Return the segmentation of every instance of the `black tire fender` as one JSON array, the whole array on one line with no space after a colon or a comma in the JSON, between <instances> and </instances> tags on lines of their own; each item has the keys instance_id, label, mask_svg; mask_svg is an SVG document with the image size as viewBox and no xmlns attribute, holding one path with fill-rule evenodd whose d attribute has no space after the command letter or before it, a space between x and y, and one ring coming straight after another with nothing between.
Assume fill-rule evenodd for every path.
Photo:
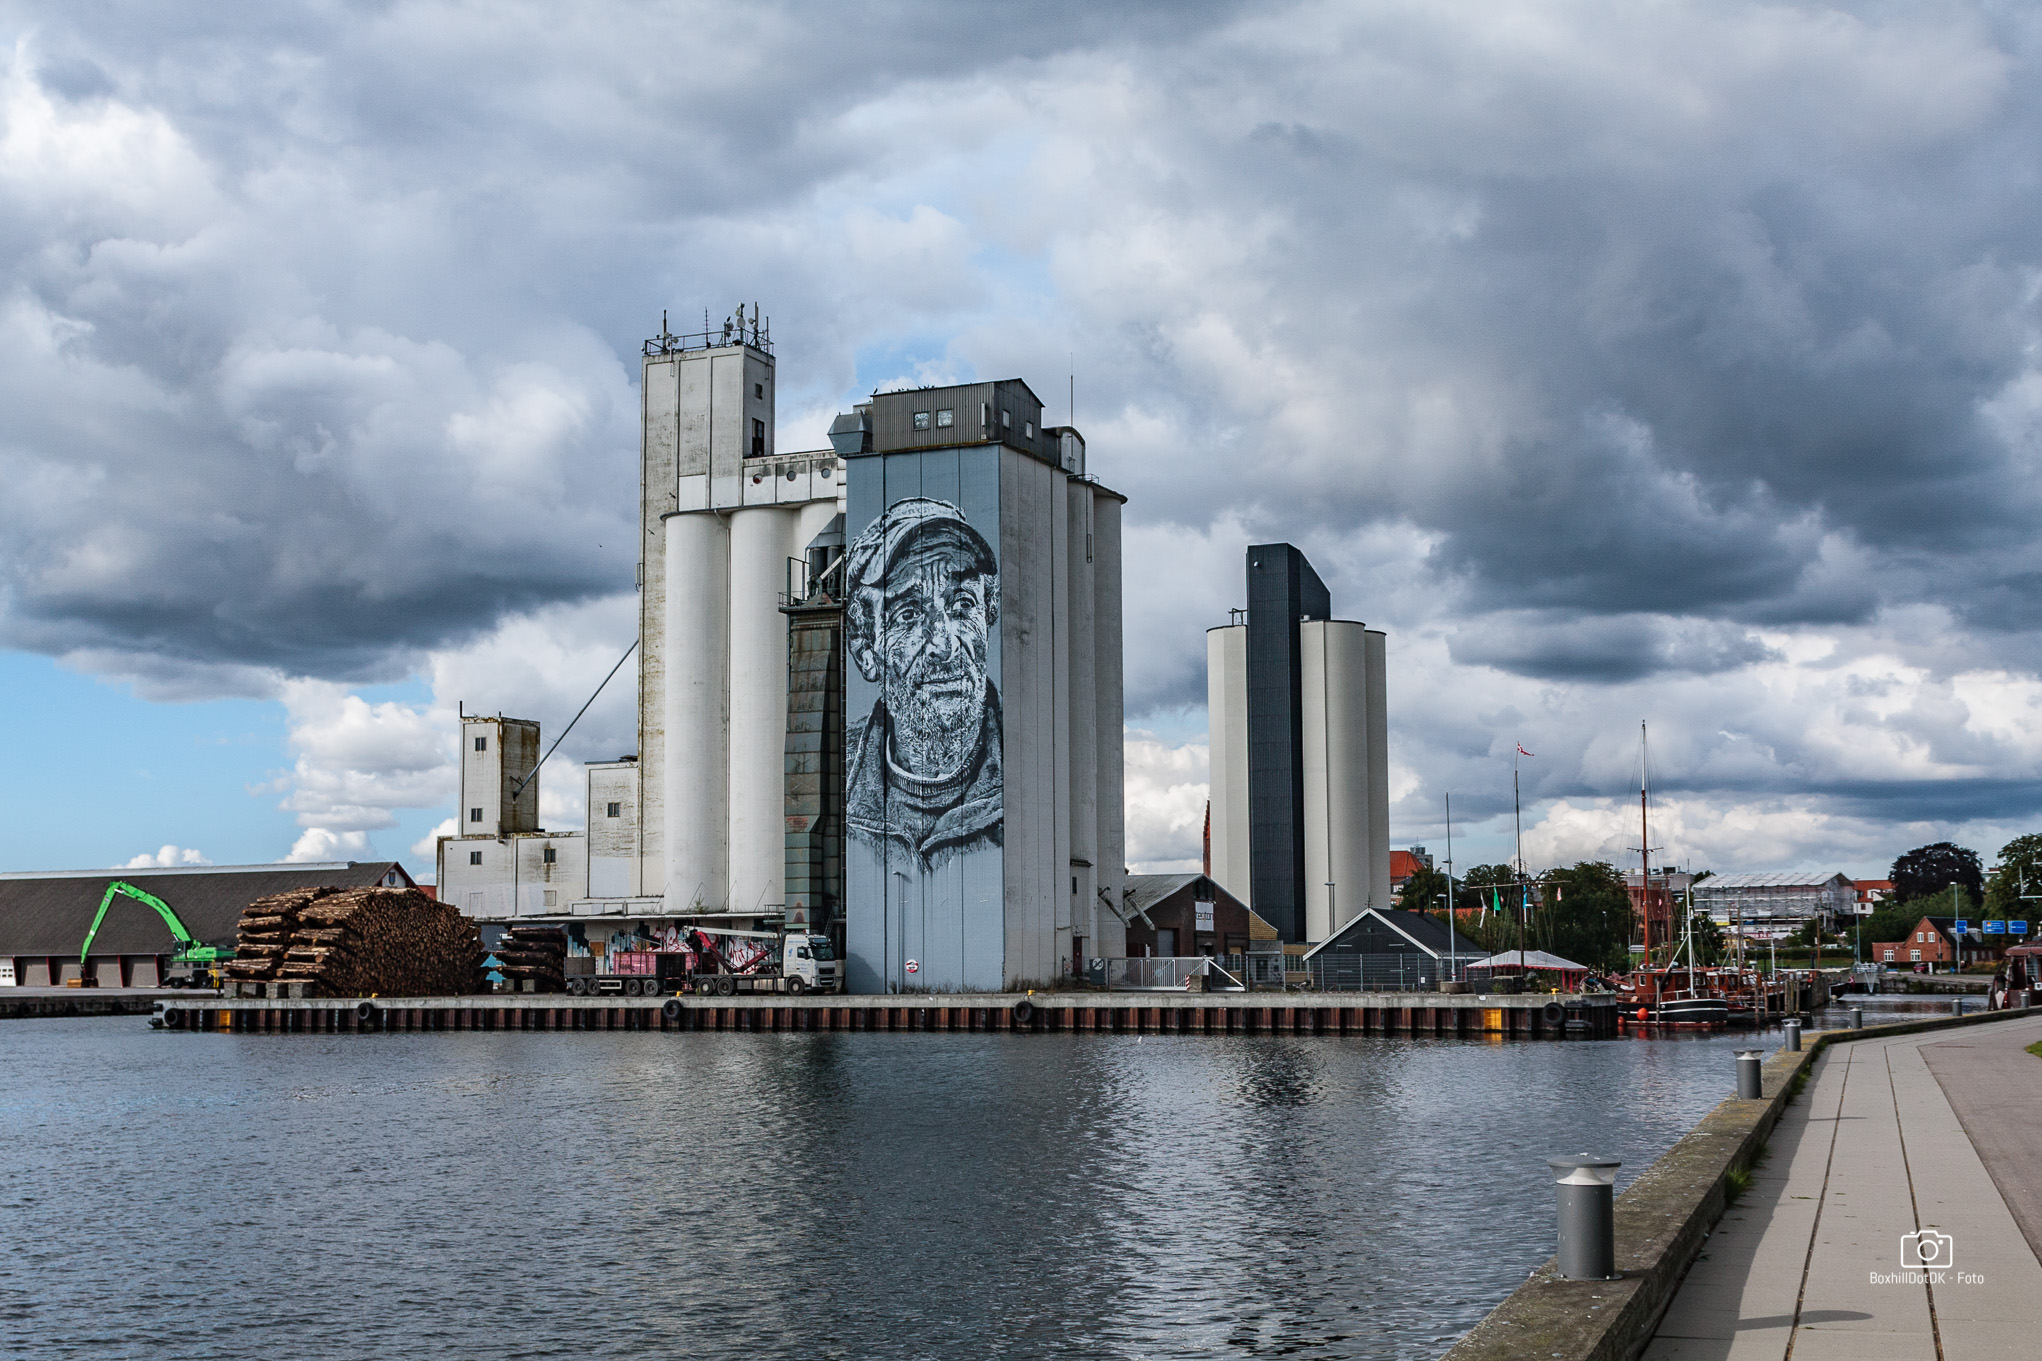
<instances>
[{"instance_id":1,"label":"black tire fender","mask_svg":"<svg viewBox=\"0 0 2042 1361\"><path fill-rule=\"evenodd\" d=\"M670 1021L676 1021L680 1019L685 1010L684 1004L677 998L666 1000L661 1009L663 1017Z\"/></svg>"},{"instance_id":2,"label":"black tire fender","mask_svg":"<svg viewBox=\"0 0 2042 1361\"><path fill-rule=\"evenodd\" d=\"M182 1028L184 1021L184 1013L182 1009L175 1007L166 1007L162 1013L161 1019L164 1028L177 1029Z\"/></svg>"},{"instance_id":3,"label":"black tire fender","mask_svg":"<svg viewBox=\"0 0 2042 1361\"><path fill-rule=\"evenodd\" d=\"M1554 1001L1550 1001L1543 1006L1541 1013L1542 1018L1546 1024L1555 1025L1562 1023L1566 1017L1565 1007L1561 1003Z\"/></svg>"},{"instance_id":4,"label":"black tire fender","mask_svg":"<svg viewBox=\"0 0 2042 1361\"><path fill-rule=\"evenodd\" d=\"M355 1013L358 1024L365 1026L372 1026L377 1023L379 1016L379 1010L372 1002L364 1001L359 1003L355 1009Z\"/></svg>"},{"instance_id":5,"label":"black tire fender","mask_svg":"<svg viewBox=\"0 0 2042 1361\"><path fill-rule=\"evenodd\" d=\"M1017 1024L1025 1026L1031 1023L1037 1010L1034 1005L1029 999L1023 998L1015 1003L1011 1009L1012 1020Z\"/></svg>"}]
</instances>

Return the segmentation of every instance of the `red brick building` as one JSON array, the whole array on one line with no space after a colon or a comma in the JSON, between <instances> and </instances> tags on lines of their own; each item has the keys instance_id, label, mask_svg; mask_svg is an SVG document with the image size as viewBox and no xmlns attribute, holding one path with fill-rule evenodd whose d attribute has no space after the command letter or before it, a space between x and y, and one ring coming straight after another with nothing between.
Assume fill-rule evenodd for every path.
<instances>
[{"instance_id":1,"label":"red brick building","mask_svg":"<svg viewBox=\"0 0 2042 1361\"><path fill-rule=\"evenodd\" d=\"M1955 919L1948 917L1923 917L1902 941L1876 943L1870 947L1872 961L1893 967L1907 968L1918 962L1945 969L1960 968L1967 964L1996 960L2004 951L2006 938L1987 937L1973 924L1960 936L1954 931Z\"/></svg>"}]
</instances>

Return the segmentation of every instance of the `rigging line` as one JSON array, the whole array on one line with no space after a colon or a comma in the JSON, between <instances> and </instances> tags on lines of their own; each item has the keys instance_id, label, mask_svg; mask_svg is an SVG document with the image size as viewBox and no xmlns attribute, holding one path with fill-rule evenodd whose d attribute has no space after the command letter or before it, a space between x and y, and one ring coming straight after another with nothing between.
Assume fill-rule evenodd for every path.
<instances>
[{"instance_id":1,"label":"rigging line","mask_svg":"<svg viewBox=\"0 0 2042 1361\"><path fill-rule=\"evenodd\" d=\"M566 727L562 731L541 759L513 791L512 802L521 796L523 788L532 780L564 739L637 647L639 642L635 639L623 655Z\"/></svg>"}]
</instances>

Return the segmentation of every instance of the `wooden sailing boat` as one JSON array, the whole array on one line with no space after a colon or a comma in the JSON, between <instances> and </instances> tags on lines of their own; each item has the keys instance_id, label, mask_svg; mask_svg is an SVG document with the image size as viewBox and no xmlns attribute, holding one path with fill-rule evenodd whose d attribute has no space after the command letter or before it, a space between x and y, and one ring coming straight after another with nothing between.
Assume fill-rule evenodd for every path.
<instances>
[{"instance_id":1,"label":"wooden sailing boat","mask_svg":"<svg viewBox=\"0 0 2042 1361\"><path fill-rule=\"evenodd\" d=\"M1694 947L1691 913L1680 941L1674 939L1671 887L1653 888L1650 862L1648 733L1645 723L1641 722L1640 753L1640 880L1635 899L1643 937L1641 967L1617 982L1617 990L1625 1002L1619 1018L1627 1024L1712 1029L1728 1024L1731 1004L1705 970L1699 969ZM1669 952L1663 965L1654 963L1654 948L1664 948Z\"/></svg>"}]
</instances>

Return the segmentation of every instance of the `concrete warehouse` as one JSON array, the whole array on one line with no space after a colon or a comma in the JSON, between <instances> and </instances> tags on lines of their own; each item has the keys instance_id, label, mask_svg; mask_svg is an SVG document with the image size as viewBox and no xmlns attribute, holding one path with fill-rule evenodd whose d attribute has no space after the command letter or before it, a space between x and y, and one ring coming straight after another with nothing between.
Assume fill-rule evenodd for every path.
<instances>
[{"instance_id":1,"label":"concrete warehouse","mask_svg":"<svg viewBox=\"0 0 2042 1361\"><path fill-rule=\"evenodd\" d=\"M740 313L717 332L649 340L643 362L638 752L588 767L588 836L547 835L535 823L537 735L504 718L464 720L462 834L441 842L441 896L488 917L610 918L645 934L676 918L804 925L842 940L852 991L1002 990L1049 984L1126 950L1122 751L1120 496L1091 477L1078 431L1044 425L1041 400L1019 379L879 394L834 421L829 449L782 453L776 444L771 326Z\"/></svg>"}]
</instances>

